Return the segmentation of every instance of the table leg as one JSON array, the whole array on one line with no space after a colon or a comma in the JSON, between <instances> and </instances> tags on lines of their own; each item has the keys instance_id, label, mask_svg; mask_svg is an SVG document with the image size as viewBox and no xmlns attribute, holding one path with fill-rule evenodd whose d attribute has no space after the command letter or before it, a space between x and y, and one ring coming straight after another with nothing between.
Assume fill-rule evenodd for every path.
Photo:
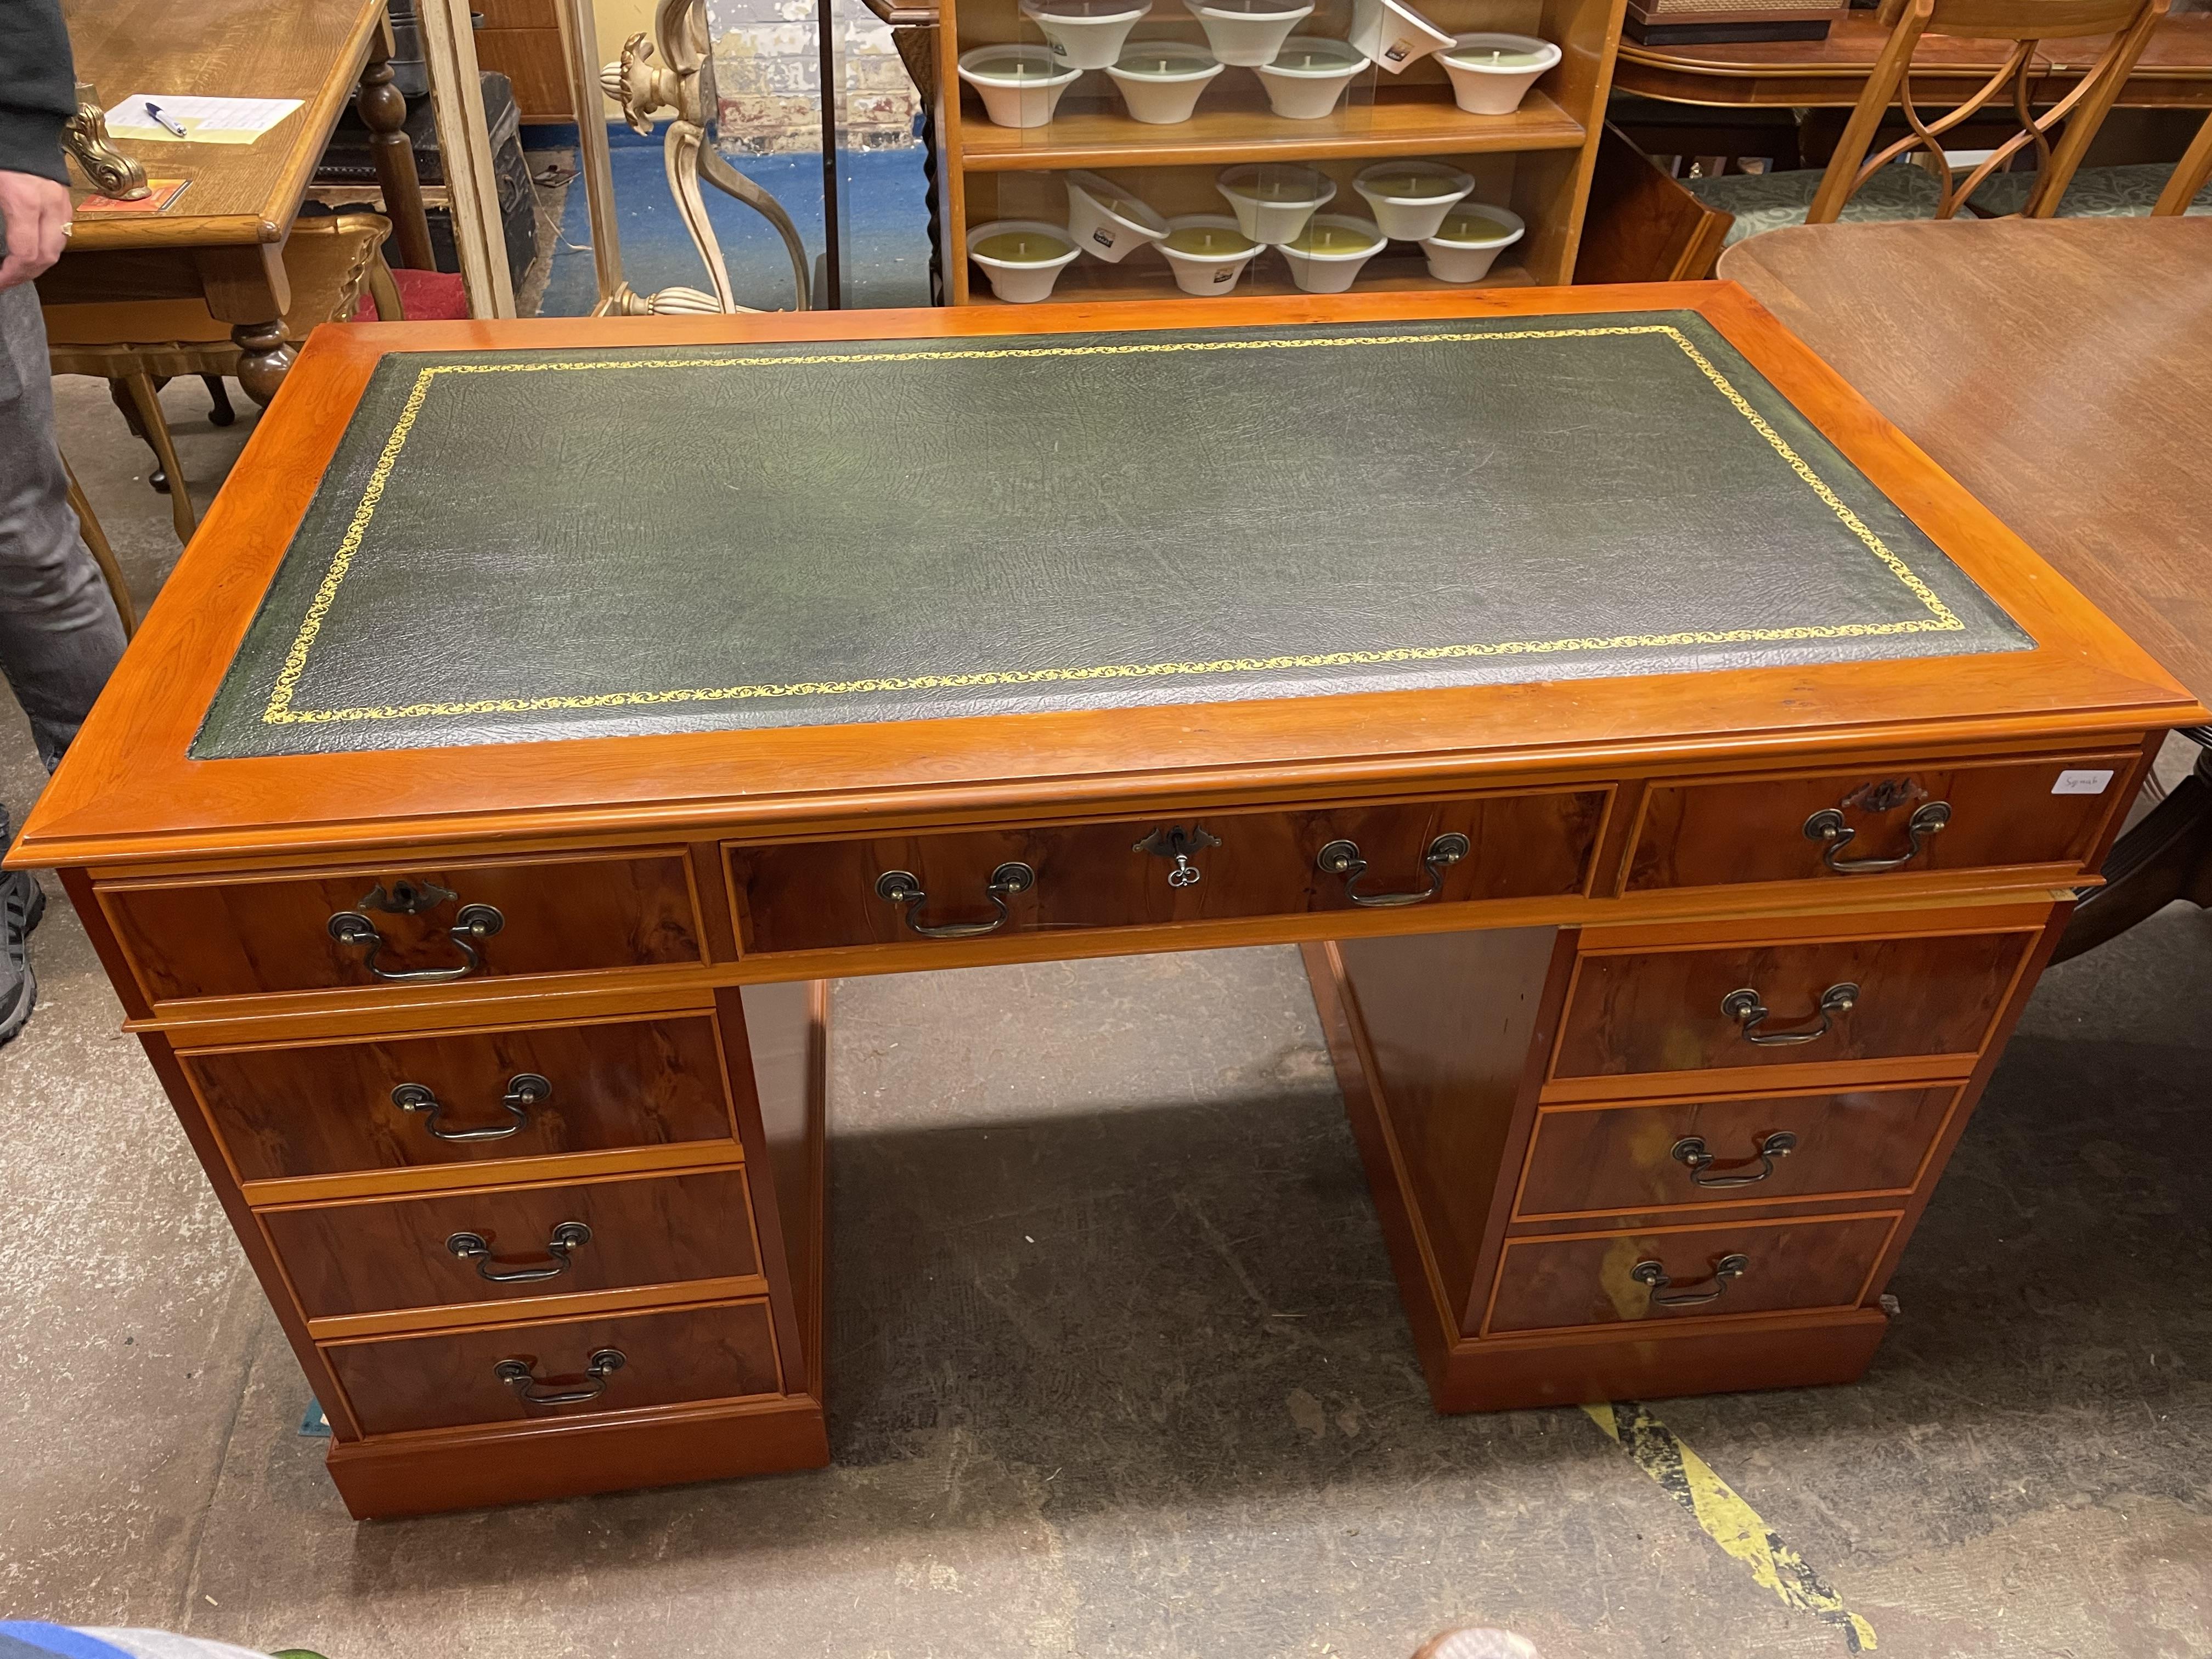
<instances>
[{"instance_id":1,"label":"table leg","mask_svg":"<svg viewBox=\"0 0 2212 1659\"><path fill-rule=\"evenodd\" d=\"M140 434L154 451L167 477L174 529L180 544L188 543L197 528L196 514L151 375L143 372L126 376L118 383L127 393L137 416Z\"/></svg>"},{"instance_id":2,"label":"table leg","mask_svg":"<svg viewBox=\"0 0 2212 1659\"><path fill-rule=\"evenodd\" d=\"M356 108L370 133L371 152L387 217L393 222L397 256L387 258L390 264L422 270L435 269L414 151L404 129L408 111L405 98L395 84L395 75L389 60L391 44L386 29L380 27L360 79Z\"/></svg>"},{"instance_id":3,"label":"table leg","mask_svg":"<svg viewBox=\"0 0 2212 1659\"><path fill-rule=\"evenodd\" d=\"M255 403L264 407L270 402L297 355L286 338L281 321L271 321L234 324L230 336L242 353L237 373L241 386Z\"/></svg>"},{"instance_id":4,"label":"table leg","mask_svg":"<svg viewBox=\"0 0 2212 1659\"><path fill-rule=\"evenodd\" d=\"M2080 902L2052 959L2061 962L2101 945L2178 899L2212 908L2212 732L2198 738L2208 744L2194 769L2150 814L2121 837L2104 866L2106 884L2092 891Z\"/></svg>"}]
</instances>

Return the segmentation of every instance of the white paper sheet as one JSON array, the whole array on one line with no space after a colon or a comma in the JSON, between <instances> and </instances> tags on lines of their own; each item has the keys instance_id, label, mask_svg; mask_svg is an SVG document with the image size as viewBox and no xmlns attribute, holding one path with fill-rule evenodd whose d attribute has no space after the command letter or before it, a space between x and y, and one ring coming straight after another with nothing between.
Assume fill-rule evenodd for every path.
<instances>
[{"instance_id":1,"label":"white paper sheet","mask_svg":"<svg viewBox=\"0 0 2212 1659\"><path fill-rule=\"evenodd\" d=\"M302 106L298 99L248 99L133 93L105 112L110 136L137 142L154 142L249 144ZM173 124L184 129L184 136L166 129L148 112L149 103Z\"/></svg>"}]
</instances>

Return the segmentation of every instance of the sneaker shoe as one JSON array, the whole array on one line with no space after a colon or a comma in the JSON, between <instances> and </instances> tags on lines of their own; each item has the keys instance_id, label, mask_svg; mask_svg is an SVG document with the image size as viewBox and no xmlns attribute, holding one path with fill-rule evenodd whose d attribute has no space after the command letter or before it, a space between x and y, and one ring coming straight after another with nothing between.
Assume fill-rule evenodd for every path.
<instances>
[{"instance_id":1,"label":"sneaker shoe","mask_svg":"<svg viewBox=\"0 0 2212 1659\"><path fill-rule=\"evenodd\" d=\"M42 888L31 872L19 871L0 875L0 1045L8 1042L23 1028L35 1004L37 989L27 952L27 937L43 917L46 900Z\"/></svg>"}]
</instances>

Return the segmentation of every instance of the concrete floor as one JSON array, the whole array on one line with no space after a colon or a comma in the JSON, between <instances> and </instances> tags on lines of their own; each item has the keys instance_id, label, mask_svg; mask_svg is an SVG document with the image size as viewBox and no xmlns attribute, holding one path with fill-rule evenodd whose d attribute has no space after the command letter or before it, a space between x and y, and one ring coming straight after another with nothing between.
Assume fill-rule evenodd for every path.
<instances>
[{"instance_id":1,"label":"concrete floor","mask_svg":"<svg viewBox=\"0 0 2212 1659\"><path fill-rule=\"evenodd\" d=\"M337 1659L429 1656L1317 1656L1403 1659L1426 1632L1470 1618L1517 1628L1554 1659L1844 1654L1842 1631L1764 1589L1580 1411L1442 1419L1430 1413L1295 956L1267 950L851 981L839 988L834 1065L830 1399L836 1468L817 1474L388 1524L349 1523L298 1428L307 1393L65 902L34 941L44 997L27 1034L0 1054L8 1154L0 1163L0 1615L167 1626L262 1648L304 1644ZM2194 1659L2212 1638L2212 915L2178 909L2047 978L1893 1285L1904 1313L1860 1387L1663 1402L1658 1413L1898 1655ZM62 382L64 441L143 597L174 556L163 509L98 385ZM211 486L251 426L210 429L196 386L167 395L193 483ZM21 811L38 778L13 708L0 713L0 792Z\"/></svg>"}]
</instances>

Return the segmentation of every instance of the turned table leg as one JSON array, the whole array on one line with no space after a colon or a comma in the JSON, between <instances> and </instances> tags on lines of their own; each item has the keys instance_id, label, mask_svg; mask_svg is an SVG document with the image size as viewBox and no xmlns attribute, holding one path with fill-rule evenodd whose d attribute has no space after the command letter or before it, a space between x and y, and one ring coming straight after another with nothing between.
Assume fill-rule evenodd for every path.
<instances>
[{"instance_id":1,"label":"turned table leg","mask_svg":"<svg viewBox=\"0 0 2212 1659\"><path fill-rule=\"evenodd\" d=\"M297 355L286 338L280 321L234 324L230 335L242 354L236 374L242 387L256 404L265 407L271 400Z\"/></svg>"},{"instance_id":2,"label":"turned table leg","mask_svg":"<svg viewBox=\"0 0 2212 1659\"><path fill-rule=\"evenodd\" d=\"M390 63L391 44L387 25L380 27L361 76L356 105L364 125L369 129L371 153L386 211L393 224L397 254L387 260L392 265L423 270L435 269L414 151L404 129L408 111L405 97L395 83L395 73Z\"/></svg>"}]
</instances>

